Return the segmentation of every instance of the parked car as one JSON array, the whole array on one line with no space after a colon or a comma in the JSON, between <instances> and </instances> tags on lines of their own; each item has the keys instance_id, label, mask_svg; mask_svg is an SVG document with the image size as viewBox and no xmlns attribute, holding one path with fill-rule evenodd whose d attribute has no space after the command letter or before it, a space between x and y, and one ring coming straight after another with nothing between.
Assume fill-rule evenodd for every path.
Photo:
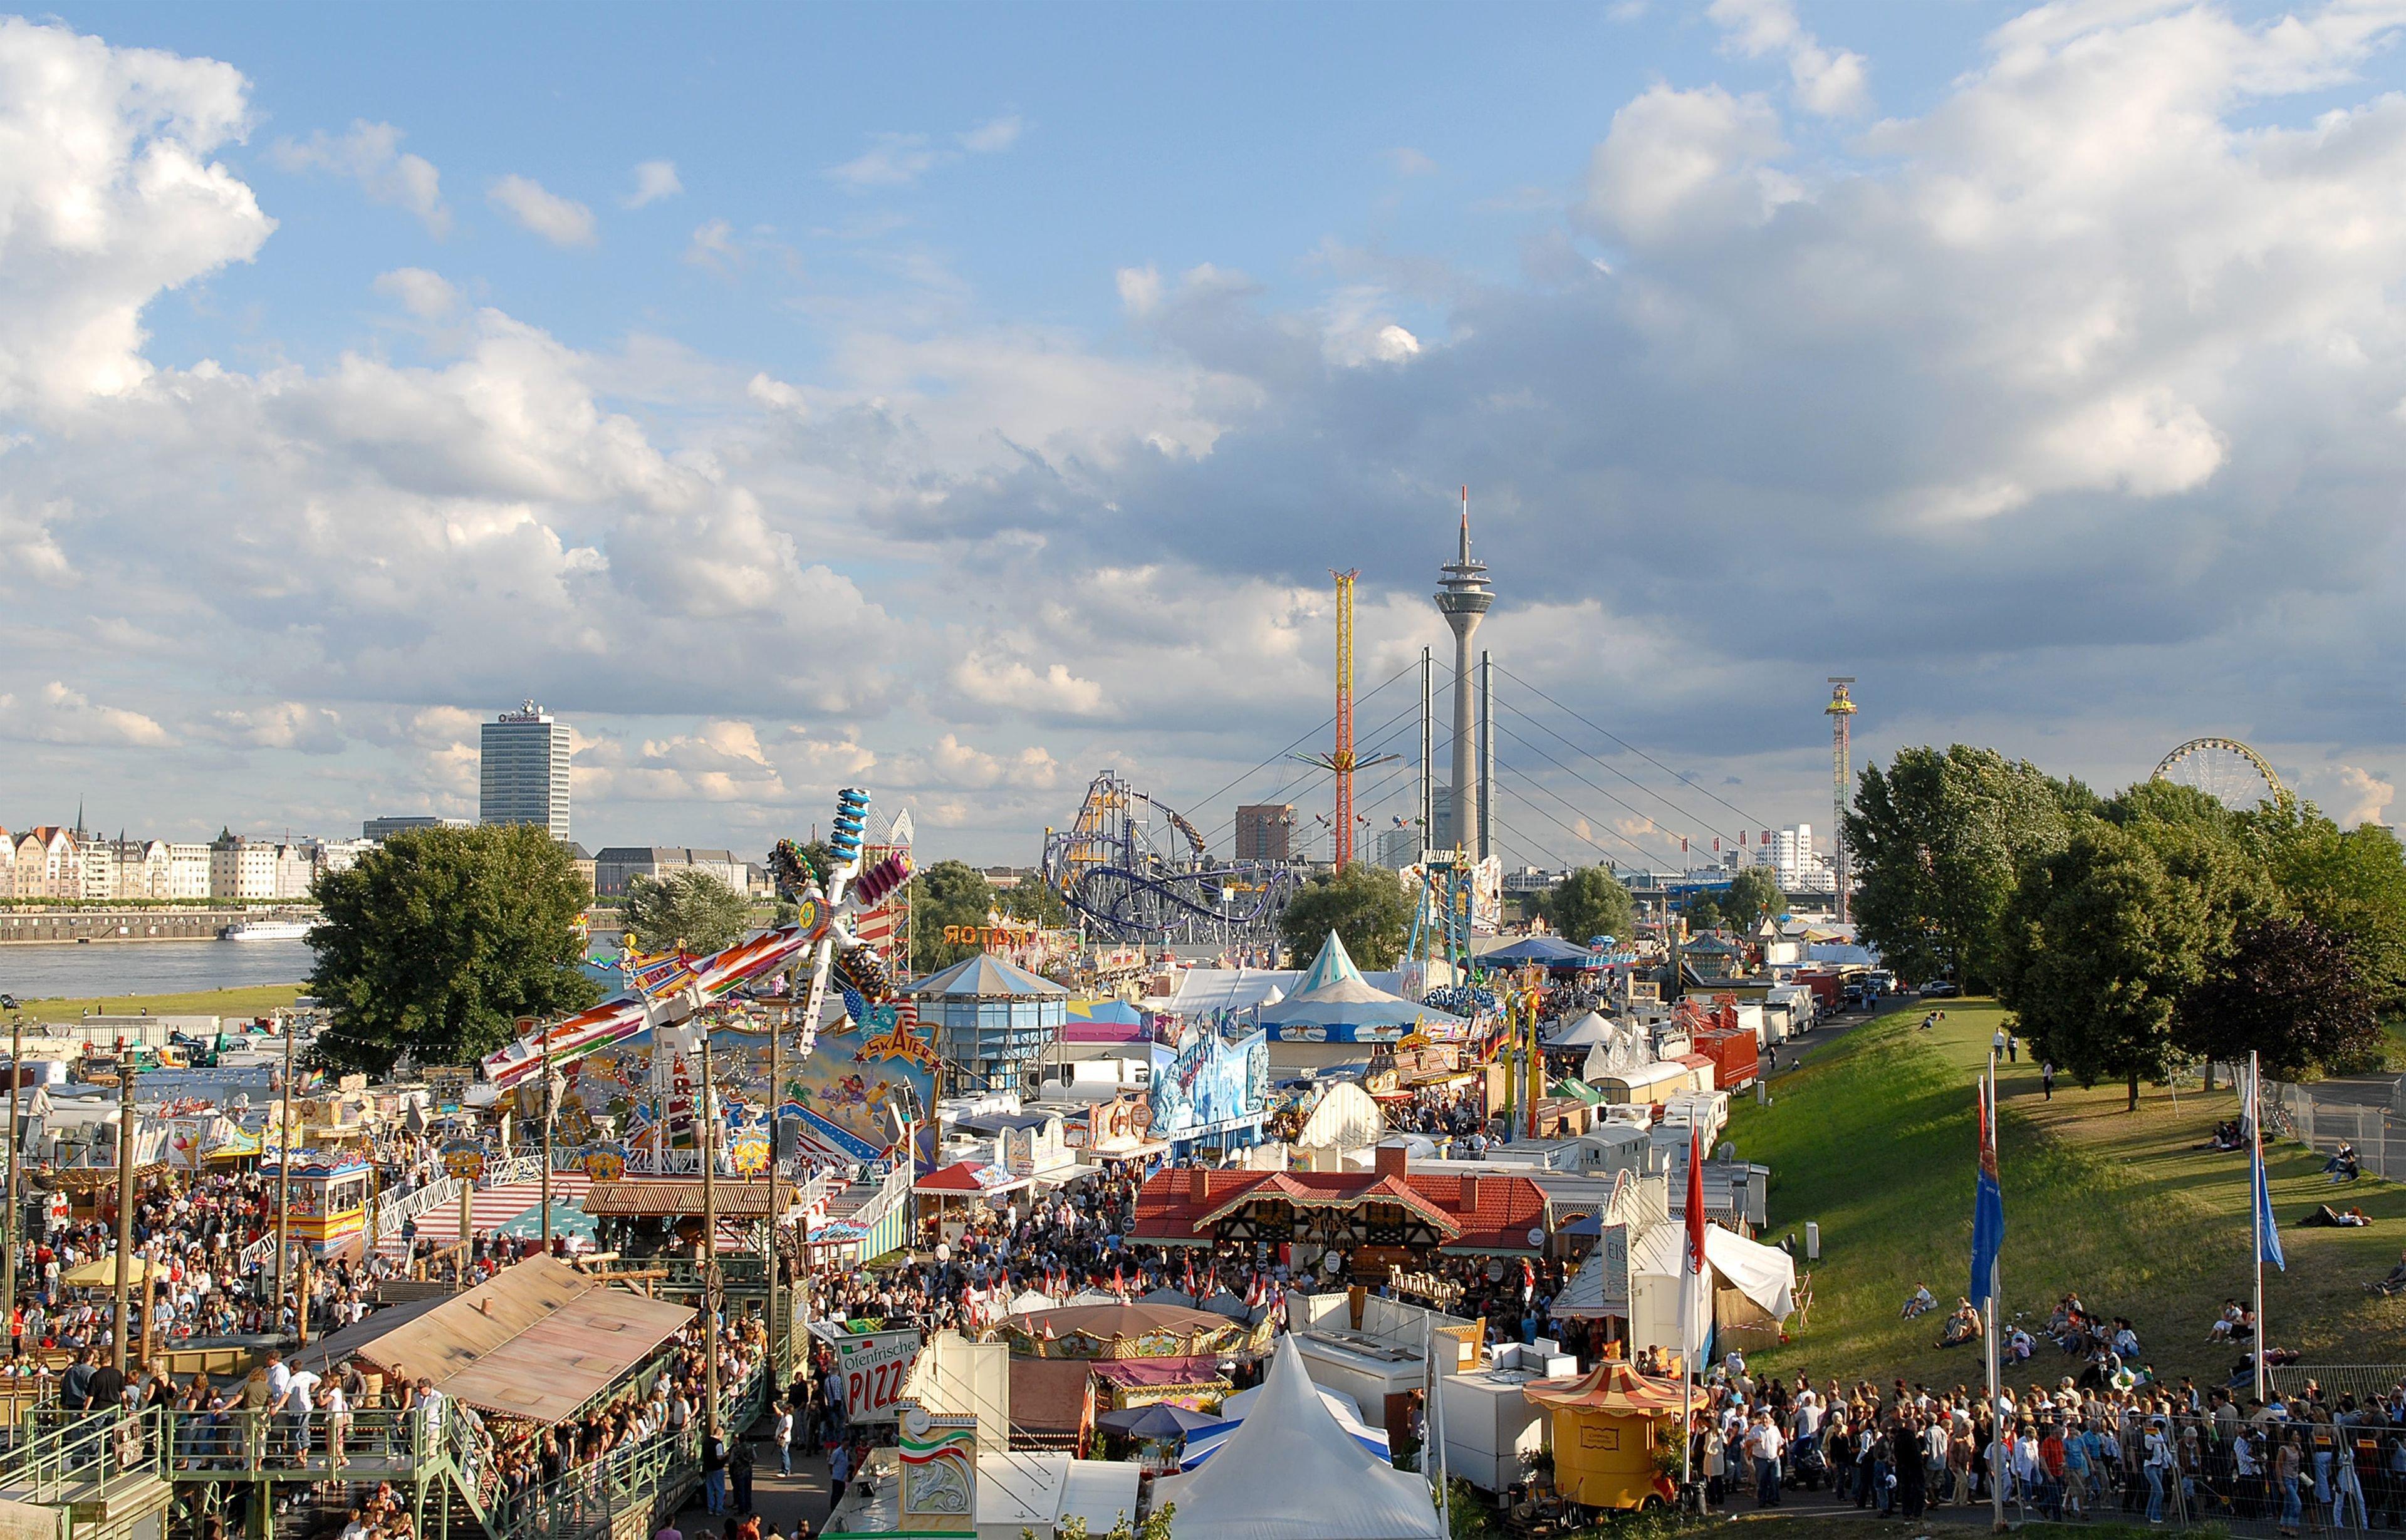
<instances>
[{"instance_id":1,"label":"parked car","mask_svg":"<svg viewBox=\"0 0 2406 1540\"><path fill-rule=\"evenodd\" d=\"M1929 981L1921 985L1919 992L1923 998L1946 998L1959 996L1961 991L1954 982L1944 980Z\"/></svg>"}]
</instances>

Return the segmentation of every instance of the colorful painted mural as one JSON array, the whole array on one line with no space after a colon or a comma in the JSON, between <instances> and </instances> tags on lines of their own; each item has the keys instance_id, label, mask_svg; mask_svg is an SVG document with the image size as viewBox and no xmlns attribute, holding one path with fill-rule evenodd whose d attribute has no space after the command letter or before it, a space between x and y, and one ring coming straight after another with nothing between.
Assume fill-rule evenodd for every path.
<instances>
[{"instance_id":1,"label":"colorful painted mural","mask_svg":"<svg viewBox=\"0 0 2406 1540\"><path fill-rule=\"evenodd\" d=\"M1268 1059L1266 1035L1258 1030L1231 1042L1205 1025L1192 1028L1172 1053L1169 1063L1156 1072L1152 1095L1152 1138L1183 1140L1260 1124L1266 1109Z\"/></svg>"}]
</instances>

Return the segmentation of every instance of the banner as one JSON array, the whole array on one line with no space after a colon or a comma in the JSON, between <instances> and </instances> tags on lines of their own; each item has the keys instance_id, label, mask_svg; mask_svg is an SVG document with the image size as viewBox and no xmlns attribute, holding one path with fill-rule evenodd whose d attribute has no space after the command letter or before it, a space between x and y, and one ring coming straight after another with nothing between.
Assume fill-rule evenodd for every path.
<instances>
[{"instance_id":1,"label":"banner","mask_svg":"<svg viewBox=\"0 0 2406 1540\"><path fill-rule=\"evenodd\" d=\"M922 1342L920 1332L913 1330L843 1336L835 1343L838 1367L843 1387L846 1418L850 1422L896 1420L901 1392Z\"/></svg>"}]
</instances>

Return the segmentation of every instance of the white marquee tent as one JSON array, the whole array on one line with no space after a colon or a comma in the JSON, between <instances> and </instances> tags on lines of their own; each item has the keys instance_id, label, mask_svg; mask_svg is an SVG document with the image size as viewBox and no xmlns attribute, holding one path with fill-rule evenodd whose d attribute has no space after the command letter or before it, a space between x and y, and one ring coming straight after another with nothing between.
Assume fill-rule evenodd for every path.
<instances>
[{"instance_id":1,"label":"white marquee tent","mask_svg":"<svg viewBox=\"0 0 2406 1540\"><path fill-rule=\"evenodd\" d=\"M1153 1507L1175 1503L1177 1540L1443 1540L1439 1516L1424 1476L1394 1469L1357 1443L1317 1393L1292 1337L1281 1337L1257 1403L1212 1460L1194 1474L1163 1476L1155 1482Z\"/></svg>"}]
</instances>

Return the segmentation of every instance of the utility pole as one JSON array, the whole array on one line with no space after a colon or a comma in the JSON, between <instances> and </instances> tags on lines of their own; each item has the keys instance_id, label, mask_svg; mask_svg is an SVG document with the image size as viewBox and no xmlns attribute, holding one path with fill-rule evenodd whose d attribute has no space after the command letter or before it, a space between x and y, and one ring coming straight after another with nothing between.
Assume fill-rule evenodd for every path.
<instances>
[{"instance_id":1,"label":"utility pole","mask_svg":"<svg viewBox=\"0 0 2406 1540\"><path fill-rule=\"evenodd\" d=\"M553 1081L552 1050L548 1028L545 1028L543 1042L543 1161L540 1194L541 1210L540 1231L543 1252L548 1256L552 1249L552 1174L556 1090Z\"/></svg>"},{"instance_id":2,"label":"utility pole","mask_svg":"<svg viewBox=\"0 0 2406 1540\"><path fill-rule=\"evenodd\" d=\"M19 1206L18 1172L20 1160L22 1014L12 1013L10 1064L11 1081L6 1215L0 1218L0 1240L5 1240L5 1261L0 1264L0 1305L13 1322L17 1303L17 1265Z\"/></svg>"},{"instance_id":3,"label":"utility pole","mask_svg":"<svg viewBox=\"0 0 2406 1540\"><path fill-rule=\"evenodd\" d=\"M715 1436L718 1430L720 1377L718 1316L720 1293L715 1246L716 1206L715 1185L715 1116L709 1023L702 1023L701 1106L697 1112L701 1132L701 1155L702 1170L703 1220L701 1250L701 1310L705 1335L705 1433Z\"/></svg>"},{"instance_id":4,"label":"utility pole","mask_svg":"<svg viewBox=\"0 0 2406 1540\"><path fill-rule=\"evenodd\" d=\"M120 1086L119 1138L118 1205L114 1293L112 1363L120 1373L126 1368L129 1327L129 1284L134 1263L132 1252L132 1215L135 1161L134 1063L122 1038L117 1043Z\"/></svg>"},{"instance_id":5,"label":"utility pole","mask_svg":"<svg viewBox=\"0 0 2406 1540\"><path fill-rule=\"evenodd\" d=\"M276 1281L275 1306L279 1311L286 1288L289 1248L289 1179L293 1151L291 1106L294 1057L295 1023L289 1017L283 1024L285 1038L284 1046L277 1193Z\"/></svg>"},{"instance_id":6,"label":"utility pole","mask_svg":"<svg viewBox=\"0 0 2406 1540\"><path fill-rule=\"evenodd\" d=\"M767 1312L771 1342L772 1379L782 1380L785 1358L781 1356L775 1334L778 1330L779 1276L783 1252L780 1228L783 1213L779 1198L780 1025L774 1014L769 1018L770 1031L767 1064L769 1165L769 1191ZM789 1355L792 1335L789 1322L785 1345Z\"/></svg>"}]
</instances>

